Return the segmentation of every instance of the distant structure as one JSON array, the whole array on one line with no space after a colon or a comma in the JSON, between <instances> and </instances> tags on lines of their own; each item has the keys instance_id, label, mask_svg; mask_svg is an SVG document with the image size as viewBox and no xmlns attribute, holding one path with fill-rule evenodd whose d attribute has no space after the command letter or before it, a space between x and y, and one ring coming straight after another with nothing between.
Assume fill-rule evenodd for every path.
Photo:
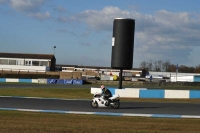
<instances>
[{"instance_id":1,"label":"distant structure","mask_svg":"<svg viewBox=\"0 0 200 133\"><path fill-rule=\"evenodd\" d=\"M112 67L107 67L91 66L84 66L74 65L56 64L56 69L62 71L63 73L68 72L68 73L71 72L81 72L82 74L82 76L91 77L98 77L102 80L112 80L117 77L119 77L120 70L111 68ZM142 73L142 69L140 68L133 68L130 70L124 70L122 75L124 76L122 77L140 77L141 73Z\"/></svg>"},{"instance_id":2,"label":"distant structure","mask_svg":"<svg viewBox=\"0 0 200 133\"><path fill-rule=\"evenodd\" d=\"M36 71L40 72L51 71L55 71L56 59L54 55L52 54L36 54L18 53L0 53L0 70L2 71L6 70L13 71Z\"/></svg>"}]
</instances>

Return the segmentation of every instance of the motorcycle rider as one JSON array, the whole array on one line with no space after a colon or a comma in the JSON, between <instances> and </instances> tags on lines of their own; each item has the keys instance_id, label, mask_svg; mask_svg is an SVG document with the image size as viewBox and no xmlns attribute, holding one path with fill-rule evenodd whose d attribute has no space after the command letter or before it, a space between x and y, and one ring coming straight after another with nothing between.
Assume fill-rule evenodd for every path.
<instances>
[{"instance_id":1,"label":"motorcycle rider","mask_svg":"<svg viewBox=\"0 0 200 133\"><path fill-rule=\"evenodd\" d=\"M108 89L103 85L101 85L102 92L101 95L103 95L105 100L109 103L107 103L108 106L110 102L109 98L112 97L112 94L110 90Z\"/></svg>"}]
</instances>

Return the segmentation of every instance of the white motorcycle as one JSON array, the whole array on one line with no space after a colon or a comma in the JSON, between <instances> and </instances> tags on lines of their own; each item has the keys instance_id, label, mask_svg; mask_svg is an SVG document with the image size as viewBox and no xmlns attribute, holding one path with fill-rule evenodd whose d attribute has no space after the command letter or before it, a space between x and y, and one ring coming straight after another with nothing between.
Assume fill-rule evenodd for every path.
<instances>
[{"instance_id":1,"label":"white motorcycle","mask_svg":"<svg viewBox=\"0 0 200 133\"><path fill-rule=\"evenodd\" d=\"M91 102L91 107L94 108L103 107L107 107L111 106L110 107L115 109L119 108L120 104L120 96L118 95L113 95L112 97L108 98L110 100L105 100L103 95L99 94L100 93L96 93L95 92L94 97Z\"/></svg>"}]
</instances>

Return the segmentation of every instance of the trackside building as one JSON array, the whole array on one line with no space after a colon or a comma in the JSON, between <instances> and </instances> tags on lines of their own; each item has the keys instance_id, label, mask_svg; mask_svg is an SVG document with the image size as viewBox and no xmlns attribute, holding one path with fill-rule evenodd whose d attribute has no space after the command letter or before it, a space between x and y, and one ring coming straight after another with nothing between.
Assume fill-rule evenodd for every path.
<instances>
[{"instance_id":1,"label":"trackside building","mask_svg":"<svg viewBox=\"0 0 200 133\"><path fill-rule=\"evenodd\" d=\"M36 54L18 53L0 53L0 71L31 71L36 72L34 71L40 72L51 71L55 71L55 69L56 59L54 55L50 54Z\"/></svg>"}]
</instances>

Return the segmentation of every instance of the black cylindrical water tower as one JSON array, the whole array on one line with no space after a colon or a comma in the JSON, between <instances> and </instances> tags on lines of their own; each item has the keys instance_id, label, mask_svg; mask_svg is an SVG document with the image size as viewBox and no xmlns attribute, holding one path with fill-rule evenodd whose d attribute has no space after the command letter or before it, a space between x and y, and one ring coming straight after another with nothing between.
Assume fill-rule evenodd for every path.
<instances>
[{"instance_id":1,"label":"black cylindrical water tower","mask_svg":"<svg viewBox=\"0 0 200 133\"><path fill-rule=\"evenodd\" d=\"M118 88L122 88L122 70L125 69L132 69L133 61L134 40L135 24L135 20L130 18L115 18L113 24L113 28L112 47L112 53L111 64L111 68L118 69L120 69L120 87Z\"/></svg>"}]
</instances>

